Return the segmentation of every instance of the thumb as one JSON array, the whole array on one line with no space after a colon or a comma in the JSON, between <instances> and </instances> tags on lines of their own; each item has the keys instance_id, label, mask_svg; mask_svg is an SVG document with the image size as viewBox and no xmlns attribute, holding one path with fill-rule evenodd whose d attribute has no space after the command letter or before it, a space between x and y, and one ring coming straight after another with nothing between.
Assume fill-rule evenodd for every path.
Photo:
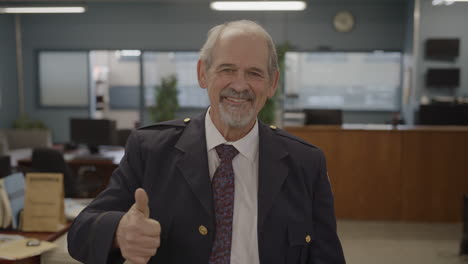
<instances>
[{"instance_id":1,"label":"thumb","mask_svg":"<svg viewBox=\"0 0 468 264\"><path fill-rule=\"evenodd\" d=\"M147 194L145 190L141 188L138 188L135 192L135 203L134 205L137 210L144 214L144 215L147 219L149 217L150 209L149 211L148 200L149 200Z\"/></svg>"}]
</instances>

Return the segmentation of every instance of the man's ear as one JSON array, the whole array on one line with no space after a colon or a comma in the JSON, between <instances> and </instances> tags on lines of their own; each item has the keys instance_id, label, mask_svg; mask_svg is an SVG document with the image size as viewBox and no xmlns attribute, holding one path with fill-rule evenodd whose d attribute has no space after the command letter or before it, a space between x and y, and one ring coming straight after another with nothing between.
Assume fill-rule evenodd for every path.
<instances>
[{"instance_id":1,"label":"man's ear","mask_svg":"<svg viewBox=\"0 0 468 264\"><path fill-rule=\"evenodd\" d=\"M200 87L205 89L206 87L207 89L207 83L206 79L207 77L206 72L206 68L204 63L200 60L198 60L197 67L197 72L198 82Z\"/></svg>"},{"instance_id":2,"label":"man's ear","mask_svg":"<svg viewBox=\"0 0 468 264\"><path fill-rule=\"evenodd\" d=\"M274 75L270 84L268 94L268 98L270 98L274 96L277 88L279 77L279 71L276 71Z\"/></svg>"}]
</instances>

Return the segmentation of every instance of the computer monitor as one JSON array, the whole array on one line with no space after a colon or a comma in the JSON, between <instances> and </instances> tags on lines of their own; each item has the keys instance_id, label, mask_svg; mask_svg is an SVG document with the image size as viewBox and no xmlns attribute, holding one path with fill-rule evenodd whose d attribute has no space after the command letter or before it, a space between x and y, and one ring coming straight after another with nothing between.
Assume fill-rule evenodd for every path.
<instances>
[{"instance_id":1,"label":"computer monitor","mask_svg":"<svg viewBox=\"0 0 468 264\"><path fill-rule=\"evenodd\" d=\"M453 104L447 103L443 104L441 103L439 104L421 105L419 109L418 119L417 123L423 125L453 125L468 126L468 105L462 104Z\"/></svg>"},{"instance_id":2,"label":"computer monitor","mask_svg":"<svg viewBox=\"0 0 468 264\"><path fill-rule=\"evenodd\" d=\"M342 110L338 109L304 109L305 117L305 125L310 125L314 124L323 125L341 125L342 123Z\"/></svg>"},{"instance_id":3,"label":"computer monitor","mask_svg":"<svg viewBox=\"0 0 468 264\"><path fill-rule=\"evenodd\" d=\"M116 120L100 119L78 118L70 118L70 139L73 143L80 144L86 144L88 147L91 153L97 153L99 145L116 145Z\"/></svg>"},{"instance_id":4,"label":"computer monitor","mask_svg":"<svg viewBox=\"0 0 468 264\"><path fill-rule=\"evenodd\" d=\"M460 80L460 68L439 68L435 69L430 67L427 72L426 79L426 87L443 88L454 88L459 86Z\"/></svg>"},{"instance_id":5,"label":"computer monitor","mask_svg":"<svg viewBox=\"0 0 468 264\"><path fill-rule=\"evenodd\" d=\"M427 39L425 45L425 54L426 58L441 59L453 59L459 56L460 39L453 38L451 39Z\"/></svg>"}]
</instances>

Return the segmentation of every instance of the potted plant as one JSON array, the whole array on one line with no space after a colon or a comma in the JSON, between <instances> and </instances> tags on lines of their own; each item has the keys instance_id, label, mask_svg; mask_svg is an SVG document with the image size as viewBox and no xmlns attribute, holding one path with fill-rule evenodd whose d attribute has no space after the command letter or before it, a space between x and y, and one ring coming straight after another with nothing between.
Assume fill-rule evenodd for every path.
<instances>
[{"instance_id":1,"label":"potted plant","mask_svg":"<svg viewBox=\"0 0 468 264\"><path fill-rule=\"evenodd\" d=\"M272 98L268 98L264 106L258 114L258 118L263 122L267 124L274 124L276 119L275 117L276 113L276 109L278 104L279 104L281 108L281 100L278 98L281 98L283 94L284 79L285 67L285 54L290 48L290 44L287 42L283 44L277 45L276 49L277 49L278 62L280 74L280 78L278 82L278 87L275 94Z\"/></svg>"},{"instance_id":2,"label":"potted plant","mask_svg":"<svg viewBox=\"0 0 468 264\"><path fill-rule=\"evenodd\" d=\"M26 148L44 147L48 147L52 146L52 141L51 132L42 121L38 120L34 120L30 118L26 115L21 115L12 123L12 129L7 130L6 133L9 149L10 150Z\"/></svg>"},{"instance_id":3,"label":"potted plant","mask_svg":"<svg viewBox=\"0 0 468 264\"><path fill-rule=\"evenodd\" d=\"M161 84L155 87L156 101L154 106L149 108L151 119L155 122L160 122L173 119L175 118L175 114L179 107L177 95L178 94L177 87L177 78L175 75L171 75L163 78L162 77Z\"/></svg>"},{"instance_id":4,"label":"potted plant","mask_svg":"<svg viewBox=\"0 0 468 264\"><path fill-rule=\"evenodd\" d=\"M40 130L46 130L48 129L44 123L42 122L43 121L30 119L27 115L22 115L15 120L14 121L12 127L13 129L24 130L31 130L35 129Z\"/></svg>"}]
</instances>

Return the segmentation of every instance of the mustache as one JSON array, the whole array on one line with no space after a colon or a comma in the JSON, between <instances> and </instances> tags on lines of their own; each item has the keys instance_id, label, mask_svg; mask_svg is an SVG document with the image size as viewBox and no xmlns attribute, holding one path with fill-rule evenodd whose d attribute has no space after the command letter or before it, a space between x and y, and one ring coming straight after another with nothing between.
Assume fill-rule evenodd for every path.
<instances>
[{"instance_id":1,"label":"mustache","mask_svg":"<svg viewBox=\"0 0 468 264\"><path fill-rule=\"evenodd\" d=\"M245 90L241 92L237 92L237 91L231 88L225 88L220 92L220 96L223 97L231 97L236 99L247 100L253 100L255 99L255 95L252 91L248 90Z\"/></svg>"}]
</instances>

